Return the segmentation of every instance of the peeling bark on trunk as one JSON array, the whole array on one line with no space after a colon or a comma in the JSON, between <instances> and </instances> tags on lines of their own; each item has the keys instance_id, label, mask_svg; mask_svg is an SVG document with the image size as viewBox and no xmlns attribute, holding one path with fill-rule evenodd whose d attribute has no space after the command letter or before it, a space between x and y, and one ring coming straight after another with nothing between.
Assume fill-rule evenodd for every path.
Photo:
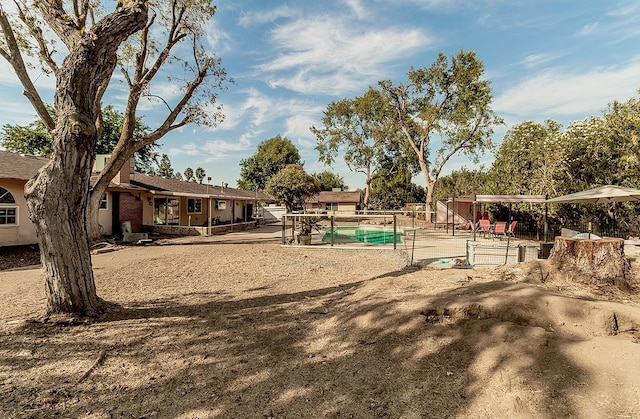
<instances>
[{"instance_id":1,"label":"peeling bark on trunk","mask_svg":"<svg viewBox=\"0 0 640 419\"><path fill-rule=\"evenodd\" d=\"M598 240L578 239L563 237L556 237L548 261L557 267L559 271L575 272L579 274L579 280L584 283L593 284L608 284L626 288L630 270L630 265L624 254L624 241L620 239L602 239Z\"/></svg>"},{"instance_id":2,"label":"peeling bark on trunk","mask_svg":"<svg viewBox=\"0 0 640 419\"><path fill-rule=\"evenodd\" d=\"M81 173L90 173L91 155L86 150L75 152L67 152L52 159L26 188L29 208L38 236L46 288L46 315L61 314L75 314L93 316L103 311L104 303L97 297L91 263L89 243L85 218L88 195L89 176ZM65 172L70 169L76 176L60 175L63 168Z\"/></svg>"}]
</instances>

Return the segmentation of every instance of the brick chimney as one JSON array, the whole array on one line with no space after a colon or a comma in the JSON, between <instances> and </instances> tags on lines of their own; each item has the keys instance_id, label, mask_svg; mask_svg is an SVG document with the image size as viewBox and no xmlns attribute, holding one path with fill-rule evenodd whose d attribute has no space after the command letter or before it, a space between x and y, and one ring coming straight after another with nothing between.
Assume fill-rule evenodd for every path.
<instances>
[{"instance_id":1,"label":"brick chimney","mask_svg":"<svg viewBox=\"0 0 640 419\"><path fill-rule=\"evenodd\" d=\"M130 184L130 175L132 171L133 167L132 161L130 158L121 168L120 170L113 179L113 182L117 184Z\"/></svg>"}]
</instances>

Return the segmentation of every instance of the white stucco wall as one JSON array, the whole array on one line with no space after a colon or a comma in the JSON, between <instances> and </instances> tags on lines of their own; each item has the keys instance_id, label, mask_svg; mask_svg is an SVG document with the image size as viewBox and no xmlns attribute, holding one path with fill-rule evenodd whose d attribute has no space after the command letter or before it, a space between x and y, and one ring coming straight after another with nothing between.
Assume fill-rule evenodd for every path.
<instances>
[{"instance_id":1,"label":"white stucco wall","mask_svg":"<svg viewBox=\"0 0 640 419\"><path fill-rule=\"evenodd\" d=\"M0 182L0 186L8 190L13 196L16 202L18 209L17 219L18 217L18 225L0 225L0 246L22 245L38 243L34 226L31 222L28 215L28 211L24 197L24 182L18 181L10 181L4 180Z\"/></svg>"}]
</instances>

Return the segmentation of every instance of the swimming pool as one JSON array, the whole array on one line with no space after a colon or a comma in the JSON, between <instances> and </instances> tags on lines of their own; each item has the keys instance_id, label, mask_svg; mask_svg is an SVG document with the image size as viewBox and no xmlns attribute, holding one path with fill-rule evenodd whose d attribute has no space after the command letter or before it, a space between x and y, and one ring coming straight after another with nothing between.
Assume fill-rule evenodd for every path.
<instances>
[{"instance_id":1,"label":"swimming pool","mask_svg":"<svg viewBox=\"0 0 640 419\"><path fill-rule=\"evenodd\" d=\"M359 226L357 227L334 227L333 231L334 243L354 243L356 242L374 244L387 244L394 243L394 230L383 227L369 226ZM331 229L326 229L322 239L323 242L331 242ZM402 236L406 235L406 233L402 231L396 231L396 243L402 243Z\"/></svg>"}]
</instances>

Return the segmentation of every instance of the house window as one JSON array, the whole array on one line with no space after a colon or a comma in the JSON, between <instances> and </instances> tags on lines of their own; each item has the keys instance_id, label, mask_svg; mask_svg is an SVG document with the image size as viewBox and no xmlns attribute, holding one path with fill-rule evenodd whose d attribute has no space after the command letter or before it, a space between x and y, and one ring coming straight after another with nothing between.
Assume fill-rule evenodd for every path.
<instances>
[{"instance_id":1,"label":"house window","mask_svg":"<svg viewBox=\"0 0 640 419\"><path fill-rule=\"evenodd\" d=\"M18 208L14 196L6 189L0 186L0 226L14 226L18 225Z\"/></svg>"},{"instance_id":2,"label":"house window","mask_svg":"<svg viewBox=\"0 0 640 419\"><path fill-rule=\"evenodd\" d=\"M108 205L107 207L108 202L107 197L107 193L103 194L100 204L100 207L98 207L102 210L104 210L108 209Z\"/></svg>"},{"instance_id":3,"label":"house window","mask_svg":"<svg viewBox=\"0 0 640 419\"><path fill-rule=\"evenodd\" d=\"M326 210L329 211L338 211L338 203L326 203Z\"/></svg>"},{"instance_id":4,"label":"house window","mask_svg":"<svg viewBox=\"0 0 640 419\"><path fill-rule=\"evenodd\" d=\"M187 201L187 213L191 213L200 214L202 213L202 199L200 198L188 198Z\"/></svg>"}]
</instances>

